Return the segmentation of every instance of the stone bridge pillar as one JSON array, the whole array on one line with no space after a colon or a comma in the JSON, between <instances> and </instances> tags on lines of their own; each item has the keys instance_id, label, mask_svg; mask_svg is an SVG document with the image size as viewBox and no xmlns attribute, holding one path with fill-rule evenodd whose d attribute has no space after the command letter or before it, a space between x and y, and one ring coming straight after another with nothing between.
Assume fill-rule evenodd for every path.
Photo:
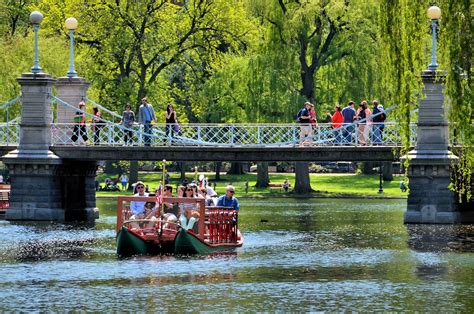
<instances>
[{"instance_id":1,"label":"stone bridge pillar","mask_svg":"<svg viewBox=\"0 0 474 314\"><path fill-rule=\"evenodd\" d=\"M404 158L409 158L408 178L410 190L407 203L407 210L404 216L404 223L457 223L466 221L468 217L458 210L457 204L454 193L448 189L452 169L458 158L449 151L448 125L444 103L444 73L427 70L422 73L422 78L424 85L424 94L426 98L420 100L417 144L415 150L410 151Z\"/></svg>"},{"instance_id":2,"label":"stone bridge pillar","mask_svg":"<svg viewBox=\"0 0 474 314\"><path fill-rule=\"evenodd\" d=\"M61 159L49 150L51 143L51 128L52 114L49 96L56 81L50 75L42 73L36 74L28 73L23 75L18 79L22 92L22 118L20 126L20 139L18 149L4 156L3 160L10 172L11 182L10 207L6 213L6 220L81 221L93 221L97 216L98 211L95 207L94 179L95 175L95 162L66 161Z\"/></svg>"},{"instance_id":3,"label":"stone bridge pillar","mask_svg":"<svg viewBox=\"0 0 474 314\"><path fill-rule=\"evenodd\" d=\"M6 213L6 220L49 220L53 221L64 220L64 211L61 205L61 187L57 175L62 160L48 149L51 143L51 124L52 116L49 96L56 81L50 75L42 73L37 74L27 73L17 79L21 86L22 116L20 127L20 137L18 149L4 156L4 162L10 171L11 182L10 207Z\"/></svg>"},{"instance_id":4,"label":"stone bridge pillar","mask_svg":"<svg viewBox=\"0 0 474 314\"><path fill-rule=\"evenodd\" d=\"M65 160L64 158L59 174L62 188L63 204L65 211L65 221L90 221L98 217L98 209L96 208L95 189L96 162L89 162L78 160ZM71 105L78 107L79 102L85 100L90 83L85 78L77 77L59 77L56 84L57 97ZM57 104L57 123L72 123L75 111L60 104ZM70 138L72 132L67 136Z\"/></svg>"},{"instance_id":5,"label":"stone bridge pillar","mask_svg":"<svg viewBox=\"0 0 474 314\"><path fill-rule=\"evenodd\" d=\"M85 100L87 93L88 88L90 84L86 79L79 77L61 77L57 79L56 85L57 97L62 100L78 108L79 101ZM57 123L72 123L75 112L71 109L67 108L60 104L57 104Z\"/></svg>"}]
</instances>

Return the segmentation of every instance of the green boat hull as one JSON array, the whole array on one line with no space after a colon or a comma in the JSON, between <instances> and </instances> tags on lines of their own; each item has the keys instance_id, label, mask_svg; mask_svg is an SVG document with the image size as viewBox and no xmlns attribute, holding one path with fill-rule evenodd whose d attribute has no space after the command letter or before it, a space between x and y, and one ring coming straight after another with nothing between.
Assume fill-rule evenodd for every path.
<instances>
[{"instance_id":1,"label":"green boat hull","mask_svg":"<svg viewBox=\"0 0 474 314\"><path fill-rule=\"evenodd\" d=\"M217 252L231 250L242 245L243 244L227 245L208 245L195 236L185 231L180 231L177 235L174 242L171 242L165 245L159 245L152 241L146 241L128 230L126 227L122 227L117 236L117 254L122 257L125 257L137 255L151 255L163 253L170 253L187 255L196 254L209 254Z\"/></svg>"},{"instance_id":2,"label":"green boat hull","mask_svg":"<svg viewBox=\"0 0 474 314\"><path fill-rule=\"evenodd\" d=\"M148 254L148 244L142 239L138 237L132 233L128 231L127 227L122 227L117 236L117 254L120 256L128 256Z\"/></svg>"},{"instance_id":3,"label":"green boat hull","mask_svg":"<svg viewBox=\"0 0 474 314\"><path fill-rule=\"evenodd\" d=\"M226 251L234 249L242 245L236 244L235 246L223 245L212 246L205 243L200 240L195 236L189 233L182 230L177 234L175 241L175 249L174 247L175 254L208 254L222 251Z\"/></svg>"}]
</instances>

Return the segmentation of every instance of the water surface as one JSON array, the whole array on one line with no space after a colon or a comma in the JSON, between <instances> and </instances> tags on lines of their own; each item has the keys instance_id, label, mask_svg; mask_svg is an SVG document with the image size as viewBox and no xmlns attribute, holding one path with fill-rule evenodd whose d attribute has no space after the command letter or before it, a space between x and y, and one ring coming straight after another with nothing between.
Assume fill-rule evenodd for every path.
<instances>
[{"instance_id":1,"label":"water surface","mask_svg":"<svg viewBox=\"0 0 474 314\"><path fill-rule=\"evenodd\" d=\"M245 245L232 253L193 257L151 256L118 259L115 253L115 200L97 200L101 215L95 227L82 226L13 223L0 220L0 311L52 311L83 310L99 312L108 311L168 311L177 312L216 311L319 311L324 310L473 312L474 305L474 226L405 226L402 222L406 200L301 199L241 199L240 227L245 237Z\"/></svg>"}]
</instances>

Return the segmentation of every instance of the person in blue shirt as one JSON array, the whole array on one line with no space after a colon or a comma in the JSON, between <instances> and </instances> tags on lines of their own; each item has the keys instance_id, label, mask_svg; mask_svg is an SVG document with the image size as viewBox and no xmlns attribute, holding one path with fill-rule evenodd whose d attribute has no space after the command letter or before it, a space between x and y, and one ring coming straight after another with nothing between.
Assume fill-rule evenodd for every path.
<instances>
[{"instance_id":1,"label":"person in blue shirt","mask_svg":"<svg viewBox=\"0 0 474 314\"><path fill-rule=\"evenodd\" d=\"M344 119L343 134L343 139L344 143L348 144L348 143L352 142L352 134L354 131L354 127L355 126L351 125L354 121L354 117L356 116L356 112L354 108L355 104L353 101L349 101L348 105L341 112Z\"/></svg>"},{"instance_id":2,"label":"person in blue shirt","mask_svg":"<svg viewBox=\"0 0 474 314\"><path fill-rule=\"evenodd\" d=\"M217 206L229 207L233 207L234 210L238 210L240 209L238 201L234 196L235 192L235 188L231 185L226 186L226 194L220 197L219 198L217 202Z\"/></svg>"},{"instance_id":3,"label":"person in blue shirt","mask_svg":"<svg viewBox=\"0 0 474 314\"><path fill-rule=\"evenodd\" d=\"M139 121L144 127L144 145L146 146L150 146L151 144L151 135L153 131L152 128L156 120L156 117L155 112L152 105L148 103L147 99L145 96L141 101L142 103L139 108Z\"/></svg>"}]
</instances>

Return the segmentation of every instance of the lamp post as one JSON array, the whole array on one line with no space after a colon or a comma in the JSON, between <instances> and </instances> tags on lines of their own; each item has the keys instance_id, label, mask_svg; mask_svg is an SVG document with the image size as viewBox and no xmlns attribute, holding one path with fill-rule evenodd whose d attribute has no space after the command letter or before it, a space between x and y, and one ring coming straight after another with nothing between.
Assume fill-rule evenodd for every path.
<instances>
[{"instance_id":1,"label":"lamp post","mask_svg":"<svg viewBox=\"0 0 474 314\"><path fill-rule=\"evenodd\" d=\"M74 33L78 26L78 21L73 17L71 17L65 20L65 27L69 30L70 44L70 65L69 70L67 73L67 77L76 77L78 76L76 70L75 72L74 63Z\"/></svg>"},{"instance_id":2,"label":"lamp post","mask_svg":"<svg viewBox=\"0 0 474 314\"><path fill-rule=\"evenodd\" d=\"M379 170L379 188L378 193L383 193L383 165L384 164L380 163Z\"/></svg>"},{"instance_id":3,"label":"lamp post","mask_svg":"<svg viewBox=\"0 0 474 314\"><path fill-rule=\"evenodd\" d=\"M38 46L38 33L41 21L42 21L43 17L43 15L38 11L34 11L30 14L29 19L30 23L32 23L34 31L34 36L35 40L34 45L34 65L31 69L31 72L37 74L37 73L41 73L42 69L39 65Z\"/></svg>"},{"instance_id":4,"label":"lamp post","mask_svg":"<svg viewBox=\"0 0 474 314\"><path fill-rule=\"evenodd\" d=\"M428 69L435 72L438 66L436 59L436 32L438 24L438 21L441 16L441 10L439 7L435 6L431 6L427 11L427 16L431 19L432 37L432 48L431 59L431 63L428 67Z\"/></svg>"}]
</instances>

